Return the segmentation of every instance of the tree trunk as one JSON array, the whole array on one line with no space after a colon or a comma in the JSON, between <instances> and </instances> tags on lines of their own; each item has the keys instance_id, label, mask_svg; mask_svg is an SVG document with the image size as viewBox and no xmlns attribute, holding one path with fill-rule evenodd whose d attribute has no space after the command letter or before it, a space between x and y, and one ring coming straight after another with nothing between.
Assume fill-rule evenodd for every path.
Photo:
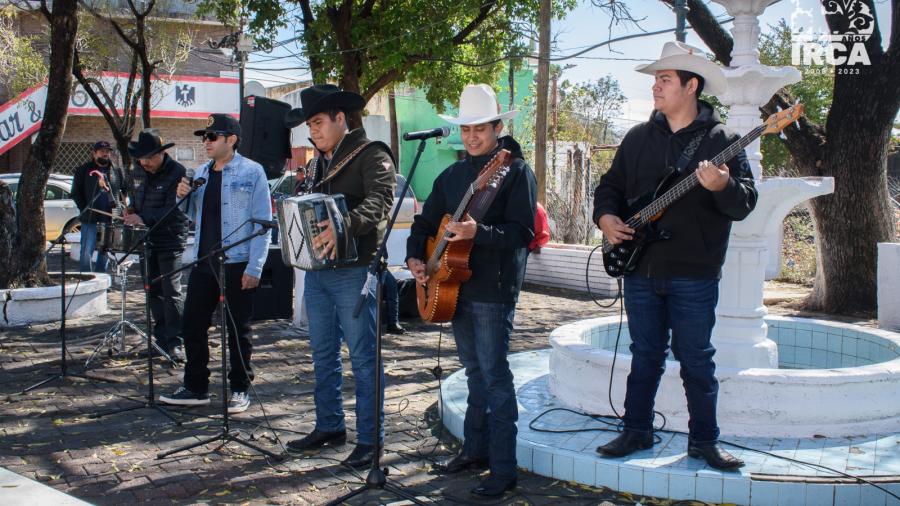
<instances>
[{"instance_id":1,"label":"tree trunk","mask_svg":"<svg viewBox=\"0 0 900 506\"><path fill-rule=\"evenodd\" d=\"M16 271L8 286L44 286L50 284L44 256L45 244L45 220L43 199L50 172L65 128L68 104L72 87L72 68L78 23L76 0L55 0L52 5L52 12L48 18L50 25L50 58L47 95L42 123L36 140L32 145L22 171L17 196L17 224L18 236L15 249L16 261Z\"/></svg>"},{"instance_id":2,"label":"tree trunk","mask_svg":"<svg viewBox=\"0 0 900 506\"><path fill-rule=\"evenodd\" d=\"M401 161L400 158L399 128L396 107L396 99L395 97L396 87L393 87L389 93L389 115L390 139L391 149L395 157L397 165L395 168L398 173L401 173L400 166Z\"/></svg>"},{"instance_id":3,"label":"tree trunk","mask_svg":"<svg viewBox=\"0 0 900 506\"><path fill-rule=\"evenodd\" d=\"M16 232L15 226L16 222L15 204L13 200L11 190L7 184L0 180L0 287L8 287L15 274L15 265L13 251L14 253Z\"/></svg>"},{"instance_id":4,"label":"tree trunk","mask_svg":"<svg viewBox=\"0 0 900 506\"><path fill-rule=\"evenodd\" d=\"M547 134L547 109L549 78L550 32L551 0L540 0L539 43L539 57L537 79L537 87L535 127L535 163L534 168L537 186L537 201L546 204L546 174L547 158L546 154Z\"/></svg>"}]
</instances>

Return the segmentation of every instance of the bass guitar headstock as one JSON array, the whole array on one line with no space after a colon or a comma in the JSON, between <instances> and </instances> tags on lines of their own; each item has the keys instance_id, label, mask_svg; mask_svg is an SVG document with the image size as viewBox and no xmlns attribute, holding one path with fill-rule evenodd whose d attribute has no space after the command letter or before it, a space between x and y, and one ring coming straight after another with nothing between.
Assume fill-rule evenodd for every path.
<instances>
[{"instance_id":1,"label":"bass guitar headstock","mask_svg":"<svg viewBox=\"0 0 900 506\"><path fill-rule=\"evenodd\" d=\"M766 127L762 134L769 134L778 133L792 123L796 122L803 114L804 108L803 104L797 103L791 107L770 115L765 122Z\"/></svg>"}]
</instances>

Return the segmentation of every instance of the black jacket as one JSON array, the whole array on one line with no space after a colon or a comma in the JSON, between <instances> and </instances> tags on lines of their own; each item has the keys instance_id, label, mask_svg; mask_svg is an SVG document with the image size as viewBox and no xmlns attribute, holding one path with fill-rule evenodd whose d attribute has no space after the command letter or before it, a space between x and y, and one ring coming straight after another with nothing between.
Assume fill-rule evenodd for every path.
<instances>
[{"instance_id":1,"label":"black jacket","mask_svg":"<svg viewBox=\"0 0 900 506\"><path fill-rule=\"evenodd\" d=\"M500 187L498 194L478 226L469 260L469 267L472 272L471 279L460 286L460 298L480 302L517 302L524 277L528 245L533 240L536 202L536 183L534 174L523 158L520 146L513 138L508 136L500 138L499 148L510 150L514 159ZM407 243L407 258L417 258L426 262L426 240L436 234L444 214L454 214L467 189L496 152L477 157L468 156L445 169L434 182L432 191L425 203L421 214L415 216Z\"/></svg>"},{"instance_id":2,"label":"black jacket","mask_svg":"<svg viewBox=\"0 0 900 506\"><path fill-rule=\"evenodd\" d=\"M132 207L148 228L155 226L165 213L176 204L176 186L186 172L186 168L166 154L163 163L158 172L151 174L138 165L134 172L134 188L132 196ZM180 208L171 212L150 236L151 248L156 251L184 250L188 229L188 218Z\"/></svg>"},{"instance_id":3,"label":"black jacket","mask_svg":"<svg viewBox=\"0 0 900 506\"><path fill-rule=\"evenodd\" d=\"M732 178L721 192L710 192L699 185L669 207L657 223L671 235L670 239L653 243L646 248L633 275L656 277L719 278L724 261L732 222L744 219L755 208L757 195L746 153L742 152L727 163ZM673 134L664 115L655 111L650 121L637 125L626 134L607 173L603 175L595 191L593 216L595 224L604 213L622 216L625 203L655 190L658 184L672 171L684 149L697 132L705 128L709 131L681 178L695 170L700 161L711 159L740 137L723 125L714 109L707 102L699 101L697 118L688 126Z\"/></svg>"},{"instance_id":4,"label":"black jacket","mask_svg":"<svg viewBox=\"0 0 900 506\"><path fill-rule=\"evenodd\" d=\"M315 186L313 191L330 194L343 194L347 203L350 220L349 230L357 240L358 261L351 266L368 266L374 257L384 234L392 205L396 180L394 162L391 155L383 144L370 145L360 152L338 173L332 173L331 169L335 167L362 145L370 141L361 127L347 133L334 151L331 161L326 164L322 154L312 159L308 167L308 173L314 175Z\"/></svg>"},{"instance_id":5,"label":"black jacket","mask_svg":"<svg viewBox=\"0 0 900 506\"><path fill-rule=\"evenodd\" d=\"M84 223L109 223L110 217L90 211L84 212L89 207L109 212L113 206L111 194L101 195L96 201L94 197L102 192L98 176L88 174L95 170L99 170L106 175L113 194L121 196L121 192L125 191L124 179L121 169L110 166L105 168L99 166L92 160L75 169L71 195L82 215L80 221Z\"/></svg>"}]
</instances>

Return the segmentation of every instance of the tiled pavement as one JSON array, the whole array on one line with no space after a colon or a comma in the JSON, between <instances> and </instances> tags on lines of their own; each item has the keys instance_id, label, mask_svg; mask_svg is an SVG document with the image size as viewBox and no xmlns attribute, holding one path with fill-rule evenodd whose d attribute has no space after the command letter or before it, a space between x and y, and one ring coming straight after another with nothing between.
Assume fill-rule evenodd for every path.
<instances>
[{"instance_id":1,"label":"tiled pavement","mask_svg":"<svg viewBox=\"0 0 900 506\"><path fill-rule=\"evenodd\" d=\"M212 406L174 412L183 425L177 427L155 411L144 409L94 420L90 414L129 405L146 394L146 361L122 353L96 363L89 374L110 379L113 383L76 379L58 381L24 396L17 392L58 370L58 325L43 325L0 333L0 466L95 504L151 503L322 504L360 485L362 476L337 465L352 446L326 451L320 455L274 462L233 443L217 449L212 445L157 461L156 453L216 434L220 423L217 333L212 335ZM384 357L387 381L385 408L386 452L383 464L388 467L391 481L437 504L467 504L473 502L467 491L480 477L470 473L449 477L431 474L432 464L456 452L456 442L435 423L437 382L431 372L440 354L444 376L459 368L452 336L435 326L405 320L409 333L385 338ZM263 447L281 453L275 435L283 442L309 432L313 428L312 365L307 340L285 321L267 321L254 324L254 365L256 372L254 403L249 411L233 417L233 427L244 429ZM609 314L616 310L601 310L581 294L530 287L519 301L511 353L546 348L548 332L563 322ZM598 504L605 501L631 505L639 498L522 472L516 493L487 504ZM72 370L79 371L97 339L118 317L118 291L109 291L110 313L68 322ZM156 362L157 391L170 391L180 384L181 371ZM346 364L344 394L351 440L355 440L352 377ZM133 321L142 318L143 297L134 278L128 297L128 315ZM373 494L355 499L352 504L391 503L397 499ZM642 504L668 503L641 497ZM133 335L128 343L139 344ZM258 401L265 404L265 417Z\"/></svg>"}]
</instances>

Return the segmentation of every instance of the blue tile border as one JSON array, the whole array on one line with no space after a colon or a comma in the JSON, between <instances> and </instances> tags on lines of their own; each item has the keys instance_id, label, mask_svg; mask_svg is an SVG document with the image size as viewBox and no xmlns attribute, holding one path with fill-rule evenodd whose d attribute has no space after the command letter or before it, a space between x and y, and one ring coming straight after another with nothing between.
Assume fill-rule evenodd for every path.
<instances>
[{"instance_id":1,"label":"blue tile border","mask_svg":"<svg viewBox=\"0 0 900 506\"><path fill-rule=\"evenodd\" d=\"M530 421L546 409L560 406L549 391L547 380L549 350L509 356L519 394L520 412L517 456L519 468L554 478L631 493L671 499L698 500L713 503L792 505L820 505L838 504L887 506L900 503L869 485L822 483L835 475L748 451L733 450L749 464L738 473L720 473L685 455L686 436L661 433L663 440L651 450L645 450L621 459L604 459L595 453L594 448L612 438L614 434L598 432L568 434L563 437L546 437L527 428ZM769 450L784 456L826 465L855 467L860 475L884 475L886 471L898 481L887 486L900 493L900 432L864 438L726 438L742 445ZM444 423L454 436L461 437L466 385L463 372L458 370L443 383ZM566 429L590 425L590 421L579 416L562 414L545 418L548 425ZM767 481L756 474L794 477L794 481ZM814 481L804 482L803 477L813 477ZM858 448L851 454L850 446Z\"/></svg>"}]
</instances>

